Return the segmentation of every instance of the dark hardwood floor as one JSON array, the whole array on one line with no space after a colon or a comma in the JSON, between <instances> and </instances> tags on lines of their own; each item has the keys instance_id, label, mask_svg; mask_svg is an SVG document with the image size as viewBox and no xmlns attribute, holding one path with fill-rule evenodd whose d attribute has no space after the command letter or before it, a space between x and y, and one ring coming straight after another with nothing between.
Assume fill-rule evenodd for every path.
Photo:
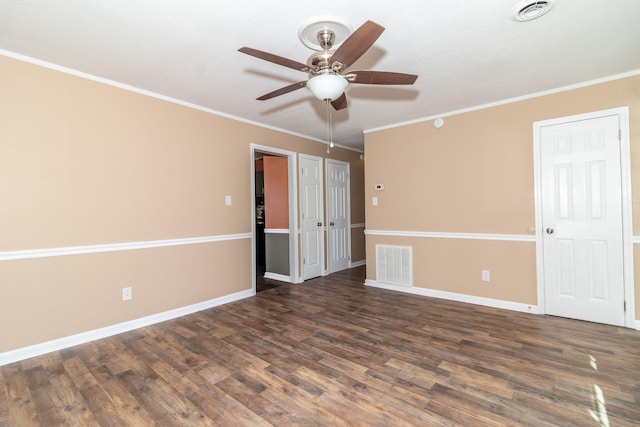
<instances>
[{"instance_id":1,"label":"dark hardwood floor","mask_svg":"<svg viewBox=\"0 0 640 427\"><path fill-rule=\"evenodd\" d=\"M365 268L358 268L295 285L285 285L261 292L257 296L145 328L1 367L0 372L0 426L145 426L149 425L298 426L471 426L482 425L579 426L637 426L640 422L640 333L633 330L559 318L532 315L403 294L363 286Z\"/></svg>"},{"instance_id":2,"label":"dark hardwood floor","mask_svg":"<svg viewBox=\"0 0 640 427\"><path fill-rule=\"evenodd\" d=\"M257 266L256 283L256 291L257 293L276 288L283 285L288 283L280 281L269 279L264 277L265 270L265 266Z\"/></svg>"}]
</instances>

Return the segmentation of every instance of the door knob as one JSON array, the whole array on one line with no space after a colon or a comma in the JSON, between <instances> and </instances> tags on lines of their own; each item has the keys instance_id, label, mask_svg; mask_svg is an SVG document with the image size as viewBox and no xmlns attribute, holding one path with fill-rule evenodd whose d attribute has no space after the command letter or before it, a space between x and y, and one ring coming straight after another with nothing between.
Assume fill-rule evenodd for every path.
<instances>
[{"instance_id":1,"label":"door knob","mask_svg":"<svg viewBox=\"0 0 640 427\"><path fill-rule=\"evenodd\" d=\"M318 222L317 225L318 226L322 226L322 222Z\"/></svg>"},{"instance_id":2,"label":"door knob","mask_svg":"<svg viewBox=\"0 0 640 427\"><path fill-rule=\"evenodd\" d=\"M554 233L554 229L552 228L546 228L546 230L545 230L547 234L552 234Z\"/></svg>"},{"instance_id":3,"label":"door knob","mask_svg":"<svg viewBox=\"0 0 640 427\"><path fill-rule=\"evenodd\" d=\"M330 222L330 226L334 226L335 225L334 222Z\"/></svg>"}]
</instances>

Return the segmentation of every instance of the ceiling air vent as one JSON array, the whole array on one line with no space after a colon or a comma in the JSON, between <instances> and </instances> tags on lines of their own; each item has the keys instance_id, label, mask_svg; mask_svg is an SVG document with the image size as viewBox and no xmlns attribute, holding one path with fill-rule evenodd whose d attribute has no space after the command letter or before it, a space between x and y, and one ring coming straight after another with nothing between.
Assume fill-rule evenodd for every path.
<instances>
[{"instance_id":1,"label":"ceiling air vent","mask_svg":"<svg viewBox=\"0 0 640 427\"><path fill-rule=\"evenodd\" d=\"M512 10L512 19L516 21L524 22L536 19L547 13L553 6L555 0L548 0L538 1L526 0L517 4Z\"/></svg>"}]
</instances>

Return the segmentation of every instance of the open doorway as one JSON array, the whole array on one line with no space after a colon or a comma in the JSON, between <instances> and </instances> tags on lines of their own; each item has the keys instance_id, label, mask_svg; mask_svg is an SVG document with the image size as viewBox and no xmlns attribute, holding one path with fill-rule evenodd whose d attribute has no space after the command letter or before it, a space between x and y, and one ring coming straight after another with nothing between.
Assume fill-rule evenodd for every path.
<instances>
[{"instance_id":1,"label":"open doorway","mask_svg":"<svg viewBox=\"0 0 640 427\"><path fill-rule=\"evenodd\" d=\"M251 144L251 181L252 207L253 289L257 292L286 283L296 283L298 279L298 262L297 215L297 191L294 171L296 170L296 153L269 147Z\"/></svg>"}]
</instances>

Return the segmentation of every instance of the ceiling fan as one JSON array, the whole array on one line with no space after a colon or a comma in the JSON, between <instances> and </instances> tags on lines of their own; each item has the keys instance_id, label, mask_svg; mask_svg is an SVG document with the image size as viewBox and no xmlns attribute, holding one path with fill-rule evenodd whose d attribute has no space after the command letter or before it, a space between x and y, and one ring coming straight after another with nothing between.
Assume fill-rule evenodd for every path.
<instances>
[{"instance_id":1,"label":"ceiling fan","mask_svg":"<svg viewBox=\"0 0 640 427\"><path fill-rule=\"evenodd\" d=\"M318 99L329 102L337 111L347 107L347 100L344 92L349 83L384 85L411 85L417 80L417 75L393 72L373 71L346 71L349 67L369 49L383 32L385 28L374 22L368 20L343 41L336 49L332 49L335 41L335 32L330 28L324 28L317 32L318 45L323 49L311 55L308 59L306 64L270 53L247 47L243 47L237 50L243 53L289 68L308 73L308 80L294 83L261 96L256 100L267 100L307 86Z\"/></svg>"}]
</instances>

